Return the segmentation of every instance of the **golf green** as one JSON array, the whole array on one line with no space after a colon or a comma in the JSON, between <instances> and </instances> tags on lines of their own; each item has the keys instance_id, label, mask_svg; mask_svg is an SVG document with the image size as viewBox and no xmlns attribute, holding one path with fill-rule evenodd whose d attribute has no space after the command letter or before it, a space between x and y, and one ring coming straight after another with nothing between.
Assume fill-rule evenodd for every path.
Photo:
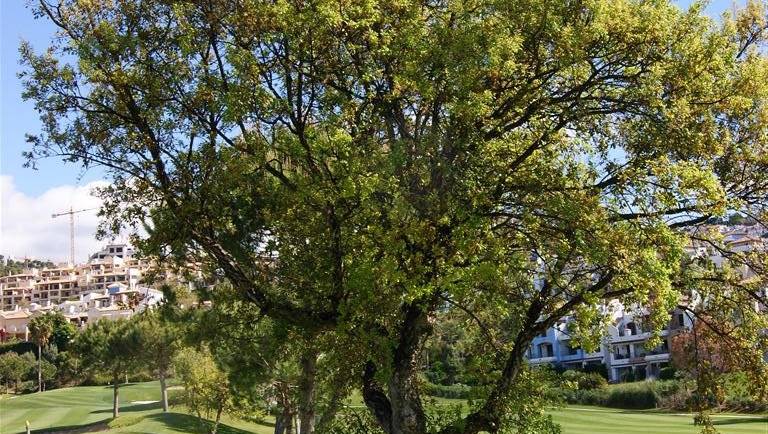
<instances>
[{"instance_id":1,"label":"golf green","mask_svg":"<svg viewBox=\"0 0 768 434\"><path fill-rule=\"evenodd\" d=\"M0 434L23 433L25 421L29 421L33 430L65 430L108 421L111 415L111 391L110 387L91 386L55 390L4 399L0 400ZM694 434L699 431L692 423L692 416L651 411L634 411L574 406L550 411L554 419L561 425L565 434L599 434L603 433L620 434ZM158 405L159 387L156 382L124 385L121 389L121 416L109 433L161 434L170 433L199 432L195 418L176 409L164 415ZM768 434L768 418L764 416L722 414L714 417L718 430L723 434ZM220 432L224 434L272 434L273 428L268 424L259 424L226 418Z\"/></svg>"}]
</instances>

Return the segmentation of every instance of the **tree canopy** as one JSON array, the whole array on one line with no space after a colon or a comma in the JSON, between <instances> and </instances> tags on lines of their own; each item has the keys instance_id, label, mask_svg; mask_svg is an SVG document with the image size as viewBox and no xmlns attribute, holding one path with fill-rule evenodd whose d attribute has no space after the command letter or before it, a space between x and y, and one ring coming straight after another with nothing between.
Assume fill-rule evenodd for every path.
<instances>
[{"instance_id":1,"label":"tree canopy","mask_svg":"<svg viewBox=\"0 0 768 434\"><path fill-rule=\"evenodd\" d=\"M749 300L765 303L763 258L740 256L760 272L748 283L688 260L684 249L694 241L724 246L717 235L700 229L710 218L737 212L764 224L768 200L768 61L763 50L766 33L766 4L755 1L717 23L703 15L700 2L685 11L664 0L381 1L176 1L40 0L34 11L57 25L60 35L44 53L22 44L24 95L41 111L42 133L30 136L29 162L54 155L87 166L101 165L112 174L112 185L101 190L105 233L145 225L149 236L136 242L143 252L182 265L194 260L233 285L237 298L250 302L271 319L311 333L332 333L337 337L324 352L349 351L367 407L387 434L425 433L426 422L417 375L424 344L441 309L460 309L484 338L479 364L488 380L484 397L468 414L441 428L443 434L526 430L541 414L523 403L531 376L523 357L533 337L565 316L576 317L575 338L585 349L595 345L603 319L599 306L611 298L647 306L656 331L668 323L668 312L702 283L718 280L728 286L729 314ZM750 328L765 326L765 316L742 308ZM753 332L743 348L755 354L766 347Z\"/></svg>"},{"instance_id":2,"label":"tree canopy","mask_svg":"<svg viewBox=\"0 0 768 434\"><path fill-rule=\"evenodd\" d=\"M113 390L113 418L118 417L119 413L119 387L123 376L128 374L136 365L140 354L146 352L146 348L141 348L137 333L133 331L137 322L131 322L124 319L103 319L90 325L77 336L73 344L73 349L80 357L85 369L97 374L105 376L111 381Z\"/></svg>"}]
</instances>

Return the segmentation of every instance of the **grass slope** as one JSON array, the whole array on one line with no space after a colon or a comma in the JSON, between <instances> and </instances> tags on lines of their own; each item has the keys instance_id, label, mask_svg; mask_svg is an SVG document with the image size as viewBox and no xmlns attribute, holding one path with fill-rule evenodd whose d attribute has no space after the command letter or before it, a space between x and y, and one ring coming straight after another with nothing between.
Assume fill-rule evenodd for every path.
<instances>
[{"instance_id":1,"label":"grass slope","mask_svg":"<svg viewBox=\"0 0 768 434\"><path fill-rule=\"evenodd\" d=\"M26 419L30 422L33 432L40 430L66 430L106 421L111 418L111 407L112 391L111 387L89 386L48 391L41 394L31 394L0 400L0 434L24 433ZM149 404L133 404L132 401L159 400L160 390L157 382L124 385L120 387L121 415L117 422L126 426L110 429L109 433L139 433L154 434L196 432L198 428L196 418L173 409L168 413L162 413L159 403ZM238 420L224 419L225 426L220 427L221 434L271 434L274 428Z\"/></svg>"},{"instance_id":2,"label":"grass slope","mask_svg":"<svg viewBox=\"0 0 768 434\"><path fill-rule=\"evenodd\" d=\"M111 415L111 389L107 387L77 387L79 388L61 389L0 400L0 434L23 433L25 420L29 420L34 430L65 430L95 424L102 428ZM692 423L691 415L677 415L652 411L632 411L576 406L551 411L554 420L562 425L564 434L641 434L694 434L699 431ZM124 425L110 429L108 433L139 434L164 434L198 432L196 418L178 411L162 414L158 404L133 404L132 401L145 401L159 399L159 387L156 382L127 385L121 388L121 416L115 425ZM715 420L720 434L768 434L768 418L751 415L716 415ZM226 419L220 433L225 434L272 434L273 427L236 420Z\"/></svg>"}]
</instances>

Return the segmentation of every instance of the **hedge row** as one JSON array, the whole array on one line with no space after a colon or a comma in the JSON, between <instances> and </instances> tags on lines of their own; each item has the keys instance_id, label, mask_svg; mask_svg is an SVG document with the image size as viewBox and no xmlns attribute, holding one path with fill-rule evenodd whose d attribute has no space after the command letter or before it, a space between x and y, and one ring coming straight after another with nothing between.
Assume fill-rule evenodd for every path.
<instances>
[{"instance_id":1,"label":"hedge row","mask_svg":"<svg viewBox=\"0 0 768 434\"><path fill-rule=\"evenodd\" d=\"M653 381L651 382L644 382L628 383L613 385L606 388L599 388L588 390L563 390L562 394L566 402L570 404L593 405L625 409L651 409L661 406L662 399L677 392L679 385L676 381Z\"/></svg>"},{"instance_id":2,"label":"hedge row","mask_svg":"<svg viewBox=\"0 0 768 434\"><path fill-rule=\"evenodd\" d=\"M446 398L451 399L472 399L478 397L478 390L474 387L460 383L451 385L441 385L425 382L423 390L429 396Z\"/></svg>"}]
</instances>

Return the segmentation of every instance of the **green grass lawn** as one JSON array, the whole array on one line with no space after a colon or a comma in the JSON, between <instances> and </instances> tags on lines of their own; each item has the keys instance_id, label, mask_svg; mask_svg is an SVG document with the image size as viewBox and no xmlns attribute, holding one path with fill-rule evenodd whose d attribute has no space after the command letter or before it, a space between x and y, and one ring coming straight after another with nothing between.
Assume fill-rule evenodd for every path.
<instances>
[{"instance_id":1,"label":"green grass lawn","mask_svg":"<svg viewBox=\"0 0 768 434\"><path fill-rule=\"evenodd\" d=\"M645 411L610 409L598 407L571 406L564 409L556 409L551 412L554 420L561 425L565 434L600 434L604 433L617 434L694 434L701 431L691 423L694 416L685 414L672 414L649 410ZM721 434L768 434L768 417L755 415L718 414L713 416L716 427Z\"/></svg>"},{"instance_id":2,"label":"green grass lawn","mask_svg":"<svg viewBox=\"0 0 768 434\"><path fill-rule=\"evenodd\" d=\"M25 420L29 421L33 430L62 430L105 421L111 418L111 408L112 391L111 387L89 386L55 390L0 400L0 434L24 433ZM162 413L159 403L149 404L137 404L132 401L150 401L159 399L160 390L157 382L124 385L120 389L121 415L118 421L130 425L109 430L110 433L139 433L154 434L196 432L198 426L195 418L174 407L170 413ZM226 419L220 430L222 434L270 434L274 431L271 426L255 424L238 420Z\"/></svg>"},{"instance_id":3,"label":"green grass lawn","mask_svg":"<svg viewBox=\"0 0 768 434\"><path fill-rule=\"evenodd\" d=\"M29 420L34 430L63 430L107 421L111 415L111 388L98 386L62 389L0 400L0 434L23 433L25 420ZM630 434L634 433L651 434L694 434L698 432L690 415L678 415L653 411L630 411L590 407L574 407L552 410L553 419L562 425L564 434ZM159 399L159 387L156 382L127 385L121 388L121 416L117 421L127 426L110 429L109 433L163 434L197 432L196 419L176 409L164 415L157 404L137 404L132 401L147 401ZM723 434L768 434L768 418L754 415L715 415L715 420L719 431ZM272 426L227 419L220 432L224 434L272 434Z\"/></svg>"}]
</instances>

